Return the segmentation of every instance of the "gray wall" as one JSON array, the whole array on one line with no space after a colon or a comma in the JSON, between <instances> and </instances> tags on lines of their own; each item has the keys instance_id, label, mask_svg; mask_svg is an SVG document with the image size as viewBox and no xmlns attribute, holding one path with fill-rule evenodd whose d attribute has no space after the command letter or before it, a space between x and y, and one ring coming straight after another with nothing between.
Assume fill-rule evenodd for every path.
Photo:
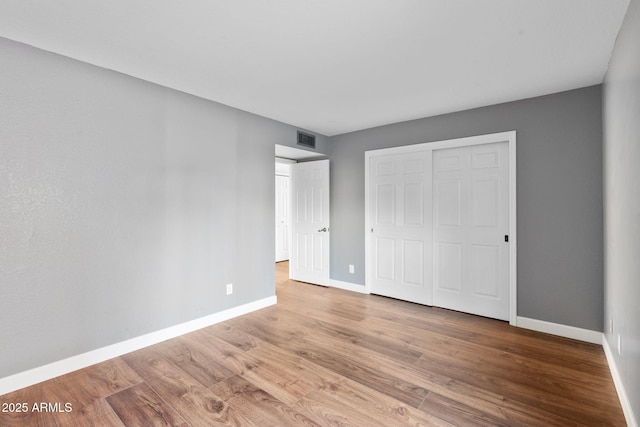
<instances>
[{"instance_id":1,"label":"gray wall","mask_svg":"<svg viewBox=\"0 0 640 427\"><path fill-rule=\"evenodd\" d=\"M602 331L603 301L603 249L601 86L595 86L573 91L385 126L333 137L330 146L332 164L331 201L332 207L331 278L364 285L365 250L364 225L364 152L368 150L513 130L517 130L518 315L526 317L598 331ZM356 273L348 274L348 264L354 264Z\"/></svg>"},{"instance_id":2,"label":"gray wall","mask_svg":"<svg viewBox=\"0 0 640 427\"><path fill-rule=\"evenodd\" d=\"M636 418L636 422L640 422L640 183L640 52L638 42L640 38L640 1L632 0L616 44L605 79L603 100L604 134L605 231L605 320L606 338L614 354L614 359ZM617 352L617 336L621 335L622 347L621 356ZM613 334L609 329L609 320L613 318Z\"/></svg>"},{"instance_id":3,"label":"gray wall","mask_svg":"<svg viewBox=\"0 0 640 427\"><path fill-rule=\"evenodd\" d=\"M274 295L274 144L294 145L296 128L0 38L0 310L0 378L9 375L256 300ZM225 296L225 283L234 282L234 295ZM327 149L327 138L318 137L319 150Z\"/></svg>"}]
</instances>

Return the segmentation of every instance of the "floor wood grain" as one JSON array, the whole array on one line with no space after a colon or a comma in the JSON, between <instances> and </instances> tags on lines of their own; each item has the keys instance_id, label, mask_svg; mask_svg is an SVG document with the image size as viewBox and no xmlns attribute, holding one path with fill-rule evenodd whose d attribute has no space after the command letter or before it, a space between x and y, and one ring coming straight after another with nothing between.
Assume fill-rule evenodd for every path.
<instances>
[{"instance_id":1,"label":"floor wood grain","mask_svg":"<svg viewBox=\"0 0 640 427\"><path fill-rule=\"evenodd\" d=\"M163 426L168 425L180 427L188 427L187 423L145 383L140 383L108 397L107 401L125 425L154 426Z\"/></svg>"},{"instance_id":2,"label":"floor wood grain","mask_svg":"<svg viewBox=\"0 0 640 427\"><path fill-rule=\"evenodd\" d=\"M277 305L200 330L1 397L0 402L28 402L29 412L0 413L0 426L375 426L625 426L625 421L601 346L510 327L507 323L451 311L386 298L289 281L287 262L276 264ZM55 411L31 411L36 402L51 402ZM71 403L72 411L64 411L64 403Z\"/></svg>"}]
</instances>

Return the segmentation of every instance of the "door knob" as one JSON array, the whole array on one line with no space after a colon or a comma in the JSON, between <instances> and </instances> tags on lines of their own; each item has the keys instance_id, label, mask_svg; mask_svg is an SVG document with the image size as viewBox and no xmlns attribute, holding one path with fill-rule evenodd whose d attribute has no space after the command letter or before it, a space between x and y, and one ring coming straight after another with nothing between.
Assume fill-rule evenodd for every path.
<instances>
[{"instance_id":1,"label":"door knob","mask_svg":"<svg viewBox=\"0 0 640 427\"><path fill-rule=\"evenodd\" d=\"M323 228L317 231L320 232L326 232L328 231L326 227Z\"/></svg>"}]
</instances>

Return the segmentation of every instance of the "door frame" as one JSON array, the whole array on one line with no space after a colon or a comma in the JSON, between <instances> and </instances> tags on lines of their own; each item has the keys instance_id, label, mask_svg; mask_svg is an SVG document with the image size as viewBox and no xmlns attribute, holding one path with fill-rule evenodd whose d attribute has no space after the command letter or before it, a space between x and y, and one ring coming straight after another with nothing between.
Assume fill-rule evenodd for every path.
<instances>
[{"instance_id":1,"label":"door frame","mask_svg":"<svg viewBox=\"0 0 640 427\"><path fill-rule=\"evenodd\" d=\"M517 217L516 130L468 137L380 149L365 152L365 260L365 293L371 293L370 279L373 266L370 250L371 237L369 231L371 227L370 220L369 204L370 184L369 179L371 158L383 155L400 154L422 151L432 152L436 150L504 142L508 142L509 168L509 289L509 323L515 326L517 318ZM433 277L430 278L431 291L433 294Z\"/></svg>"}]
</instances>

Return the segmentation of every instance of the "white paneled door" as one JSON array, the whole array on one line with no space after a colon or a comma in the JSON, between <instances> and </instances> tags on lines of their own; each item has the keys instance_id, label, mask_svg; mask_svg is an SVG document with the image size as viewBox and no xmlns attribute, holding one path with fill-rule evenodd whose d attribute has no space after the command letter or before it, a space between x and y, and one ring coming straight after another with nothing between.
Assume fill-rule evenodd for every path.
<instances>
[{"instance_id":1,"label":"white paneled door","mask_svg":"<svg viewBox=\"0 0 640 427\"><path fill-rule=\"evenodd\" d=\"M437 150L433 151L433 198L434 270L433 305L498 319L509 320L509 245L508 241L509 227L509 155L507 142Z\"/></svg>"},{"instance_id":2,"label":"white paneled door","mask_svg":"<svg viewBox=\"0 0 640 427\"><path fill-rule=\"evenodd\" d=\"M371 157L369 164L369 229L369 253L372 257L369 278L371 292L400 299L431 305L432 295L430 283L432 242L430 233L431 221L430 203L431 193L431 175L430 171L431 151L417 152Z\"/></svg>"},{"instance_id":3,"label":"white paneled door","mask_svg":"<svg viewBox=\"0 0 640 427\"><path fill-rule=\"evenodd\" d=\"M292 164L291 171L292 210L291 215L292 237L290 259L290 277L294 280L328 286L329 282L329 226L329 160L321 160Z\"/></svg>"}]
</instances>

